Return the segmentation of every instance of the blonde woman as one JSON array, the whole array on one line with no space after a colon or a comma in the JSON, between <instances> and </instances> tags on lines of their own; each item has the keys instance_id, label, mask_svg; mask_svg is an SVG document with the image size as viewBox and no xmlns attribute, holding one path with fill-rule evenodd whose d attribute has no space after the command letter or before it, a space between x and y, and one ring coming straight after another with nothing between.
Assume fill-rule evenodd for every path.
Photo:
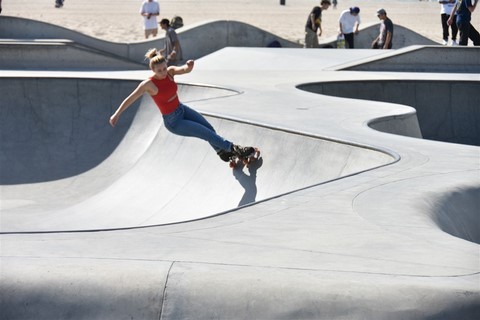
<instances>
[{"instance_id":1,"label":"blonde woman","mask_svg":"<svg viewBox=\"0 0 480 320\"><path fill-rule=\"evenodd\" d=\"M139 98L146 93L150 94L162 114L166 129L175 134L182 136L196 137L205 140L210 144L220 157L224 161L228 162L232 156L238 156L243 158L247 158L253 155L256 150L252 147L243 147L235 145L217 134L209 122L199 113L180 102L177 93L177 85L174 79L174 75L179 75L191 72L194 66L194 60L189 60L182 66L168 66L164 57L155 49L151 49L146 53L146 57L150 60L149 65L154 74L140 83L137 87L120 105L116 111L110 118L110 124L114 127L117 123L121 114Z\"/></svg>"}]
</instances>

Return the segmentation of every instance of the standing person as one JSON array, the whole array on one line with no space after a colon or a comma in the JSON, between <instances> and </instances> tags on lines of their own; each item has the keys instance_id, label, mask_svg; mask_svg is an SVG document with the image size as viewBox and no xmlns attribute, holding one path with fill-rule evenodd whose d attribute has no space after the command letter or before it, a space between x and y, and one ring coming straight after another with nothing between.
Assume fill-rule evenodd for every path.
<instances>
[{"instance_id":1,"label":"standing person","mask_svg":"<svg viewBox=\"0 0 480 320\"><path fill-rule=\"evenodd\" d=\"M345 37L345 41L347 45L347 48L354 49L354 34L359 34L359 26L361 22L359 14L360 10L359 7L352 7L347 10L342 11L339 20L339 35L343 35Z\"/></svg>"},{"instance_id":2,"label":"standing person","mask_svg":"<svg viewBox=\"0 0 480 320\"><path fill-rule=\"evenodd\" d=\"M441 5L441 21L443 33L443 45L448 45L449 30L449 26L447 22L450 16L454 10L456 5L456 0L437 0ZM450 27L451 27L451 32L452 34L451 38L452 40L451 45L454 46L458 45L456 38L458 31L458 27L457 29L456 23L452 23ZM455 18L452 18L456 20L456 14L457 13L453 12Z\"/></svg>"},{"instance_id":3,"label":"standing person","mask_svg":"<svg viewBox=\"0 0 480 320\"><path fill-rule=\"evenodd\" d=\"M155 0L144 0L140 9L140 13L144 20L144 24L145 40L151 35L156 38L158 31L158 24L157 17L160 13L160 7L159 3Z\"/></svg>"},{"instance_id":4,"label":"standing person","mask_svg":"<svg viewBox=\"0 0 480 320\"><path fill-rule=\"evenodd\" d=\"M453 25L454 14L456 13L456 24L458 28L460 35L459 45L466 46L468 45L468 39L472 39L474 46L480 46L480 35L478 31L471 25L471 15L475 10L478 3L478 0L473 4L473 0L459 0L456 6L457 10L453 10L447 22L448 25Z\"/></svg>"},{"instance_id":5,"label":"standing person","mask_svg":"<svg viewBox=\"0 0 480 320\"><path fill-rule=\"evenodd\" d=\"M334 10L335 9L337 8L338 1L337 0L333 0L332 2Z\"/></svg>"},{"instance_id":6,"label":"standing person","mask_svg":"<svg viewBox=\"0 0 480 320\"><path fill-rule=\"evenodd\" d=\"M185 65L179 67L175 66L168 67L165 58L155 49L150 49L145 55L149 60L150 69L153 71L153 75L140 83L134 91L123 101L115 112L110 118L109 122L114 127L117 123L121 114L139 98L146 93L150 94L163 116L164 124L167 130L175 134L182 136L196 137L207 141L217 153L223 161L228 162L230 157L234 155L242 157L247 157L253 155L255 151L254 147L242 147L234 144L218 135L208 121L199 113L180 102L177 93L178 86L174 80L174 76L184 74L191 72L194 66L194 60L188 60Z\"/></svg>"},{"instance_id":7,"label":"standing person","mask_svg":"<svg viewBox=\"0 0 480 320\"><path fill-rule=\"evenodd\" d=\"M168 19L162 19L160 23L161 29L166 30L165 43L165 47L160 50L160 54L164 56L167 62L167 66L175 65L183 59L181 46L176 32L172 26L171 27Z\"/></svg>"},{"instance_id":8,"label":"standing person","mask_svg":"<svg viewBox=\"0 0 480 320\"><path fill-rule=\"evenodd\" d=\"M330 0L321 0L320 6L315 6L310 13L307 19L305 27L305 48L318 48L319 46L318 37L322 35L322 29L321 25L322 11L328 9L331 4ZM318 36L316 35L318 30Z\"/></svg>"},{"instance_id":9,"label":"standing person","mask_svg":"<svg viewBox=\"0 0 480 320\"><path fill-rule=\"evenodd\" d=\"M381 20L379 36L372 42L371 49L392 49L393 30L394 28L393 23L387 16L387 12L383 9L379 9L377 12L377 17Z\"/></svg>"}]
</instances>

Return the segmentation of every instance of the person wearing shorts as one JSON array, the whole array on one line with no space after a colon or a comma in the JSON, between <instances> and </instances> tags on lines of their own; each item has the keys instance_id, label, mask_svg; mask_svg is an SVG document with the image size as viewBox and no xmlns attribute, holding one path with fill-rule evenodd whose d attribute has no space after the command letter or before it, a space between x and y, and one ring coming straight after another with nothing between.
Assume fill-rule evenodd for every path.
<instances>
[{"instance_id":1,"label":"person wearing shorts","mask_svg":"<svg viewBox=\"0 0 480 320\"><path fill-rule=\"evenodd\" d=\"M140 9L140 13L143 17L144 21L144 25L145 39L146 39L151 35L156 38L158 31L158 24L157 17L160 13L160 7L159 3L155 0L144 0Z\"/></svg>"}]
</instances>

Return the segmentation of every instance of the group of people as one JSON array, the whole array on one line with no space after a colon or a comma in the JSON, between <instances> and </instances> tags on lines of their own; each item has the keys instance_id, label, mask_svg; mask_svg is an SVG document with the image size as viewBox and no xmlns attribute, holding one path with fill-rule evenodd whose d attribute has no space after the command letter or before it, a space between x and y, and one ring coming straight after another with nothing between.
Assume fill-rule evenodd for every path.
<instances>
[{"instance_id":1,"label":"group of people","mask_svg":"<svg viewBox=\"0 0 480 320\"><path fill-rule=\"evenodd\" d=\"M471 24L471 15L475 9L479 0L438 0L441 5L441 19L443 34L443 44L448 45L449 29L450 25L452 33L451 38L452 40L451 45L467 45L470 38L476 47L480 44L480 34ZM344 40L346 48L352 49L355 47L354 38L359 32L360 18L360 8L355 6L341 12L338 22L339 26L338 31L338 37ZM327 10L333 3L329 0L320 0L320 6L315 6L309 14L305 27L305 48L318 48L319 44L318 37L322 35L322 11ZM392 49L394 26L392 20L388 18L386 10L382 8L377 10L377 17L381 20L379 34L372 42L371 49ZM460 41L456 42L457 33L460 32Z\"/></svg>"},{"instance_id":2,"label":"group of people","mask_svg":"<svg viewBox=\"0 0 480 320\"><path fill-rule=\"evenodd\" d=\"M354 40L355 35L359 33L359 28L361 21L359 13L360 13L360 8L355 6L341 12L338 22L339 25L338 34L345 42L346 48L352 49L355 47ZM309 14L305 27L305 48L318 48L319 44L318 37L322 35L321 18L322 20L322 11L327 10L332 4L330 0L320 0L320 6L315 6ZM392 49L393 29L393 23L387 16L385 9L379 9L376 14L381 21L379 36L373 40L371 47L375 49Z\"/></svg>"}]
</instances>

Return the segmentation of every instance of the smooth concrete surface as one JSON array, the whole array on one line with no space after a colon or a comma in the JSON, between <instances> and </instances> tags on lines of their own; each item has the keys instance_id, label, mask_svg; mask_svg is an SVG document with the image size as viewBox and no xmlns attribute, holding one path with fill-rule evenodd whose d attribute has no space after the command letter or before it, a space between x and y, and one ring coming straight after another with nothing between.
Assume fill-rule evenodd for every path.
<instances>
[{"instance_id":1,"label":"smooth concrete surface","mask_svg":"<svg viewBox=\"0 0 480 320\"><path fill-rule=\"evenodd\" d=\"M0 61L0 69L7 70L37 70L41 69L58 70L76 70L80 71L89 70L137 70L145 65L138 62L134 62L118 56L80 45L69 40L54 39L52 40L24 40L4 39L0 41L0 51L2 58Z\"/></svg>"},{"instance_id":2,"label":"smooth concrete surface","mask_svg":"<svg viewBox=\"0 0 480 320\"><path fill-rule=\"evenodd\" d=\"M313 50L261 48L225 48L196 61L195 71L178 79L186 91L180 93L193 107L207 114L220 132L237 137L246 145L250 140L263 150L263 161L254 174L246 168L232 172L202 141L163 134L160 116L146 96L118 128L108 130L123 138L96 167L59 180L1 186L1 253L0 318L5 319L365 319L477 319L480 315L480 304L479 207L480 147L420 139L413 106L324 95L298 89L307 83L384 80L451 81L479 82L479 74L334 71L337 66L382 55L374 50ZM271 197L211 217L183 223L135 228L139 221L147 221L145 213L157 214L164 194L178 187L178 196L186 192L190 206L200 210L224 197L266 193L269 188L289 187L303 178L310 178L299 190ZM123 87L148 76L150 72L38 72L20 71L0 71L4 83L37 83L42 88L61 79L72 78L79 88L99 81L114 94L112 87ZM45 109L49 102L60 105L48 91L43 101L32 100L25 119L44 119L30 124L49 145L58 139L47 131L58 121ZM345 164L354 168L351 175L322 182L315 173L334 173ZM64 100L75 105L67 110L78 111L85 108L83 91ZM393 126L388 134L367 126L381 118ZM72 224L91 229L107 220L110 230L74 230ZM73 128L92 119L68 116ZM100 116L116 108L115 98L105 102L107 111L92 114ZM209 87L190 97L190 89L201 83ZM1 102L2 117L15 111ZM218 97L212 87L227 90L230 94ZM189 182L185 189L175 183L186 178ZM208 192L220 186L216 199ZM107 117L103 126L96 133L107 132ZM181 217L187 210L180 209L174 216ZM204 98L205 91L214 92L212 97ZM2 136L2 145L11 138ZM134 228L110 229L128 225ZM73 214L72 222L64 215Z\"/></svg>"},{"instance_id":3,"label":"smooth concrete surface","mask_svg":"<svg viewBox=\"0 0 480 320\"><path fill-rule=\"evenodd\" d=\"M414 107L419 124L420 133L415 129L406 130L405 134L414 137L422 137L426 139L480 146L480 81L451 81L446 79L442 81L414 80L384 80L362 81L346 81L322 83L315 83L299 86L299 88L310 92L341 97L380 101L402 104ZM384 121L378 119L369 125L379 131L398 133L398 128L392 129L392 124L390 120Z\"/></svg>"},{"instance_id":4,"label":"smooth concrete surface","mask_svg":"<svg viewBox=\"0 0 480 320\"><path fill-rule=\"evenodd\" d=\"M471 73L476 74L480 73L480 47L472 47L460 46L454 47L442 46L441 50L437 49L441 46L424 46L412 45L412 46L396 50L392 50L384 51L383 57L368 58L343 65L336 66L335 70L374 71L414 72L463 73Z\"/></svg>"},{"instance_id":5,"label":"smooth concrete surface","mask_svg":"<svg viewBox=\"0 0 480 320\"><path fill-rule=\"evenodd\" d=\"M150 97L146 96L131 126L132 110L118 131L112 129L106 121L115 108L134 88L130 80L124 84L118 81L77 79L17 79L2 80L3 96L24 97L2 102L6 116L2 120L1 183L14 185L39 182L26 189L23 185L2 189L2 232L61 231L122 228L154 225L198 219L326 181L357 173L392 162L394 158L388 154L367 148L282 131L214 118L208 119L221 134L238 143L259 146L267 156L244 170L230 170L227 164L220 161L209 145L192 139L172 136L163 126L158 111ZM196 103L189 96L190 91L197 99L208 100L239 93L216 88L183 86L181 90L184 103ZM283 147L304 155L300 158L283 156ZM58 183L39 183L69 177ZM70 186L68 194L60 194L66 185ZM149 190L153 190L160 196L152 197ZM31 103L34 96L40 104ZM22 221L17 220L20 211L23 217ZM22 201L17 202L20 190ZM15 135L22 131L26 135Z\"/></svg>"}]
</instances>

